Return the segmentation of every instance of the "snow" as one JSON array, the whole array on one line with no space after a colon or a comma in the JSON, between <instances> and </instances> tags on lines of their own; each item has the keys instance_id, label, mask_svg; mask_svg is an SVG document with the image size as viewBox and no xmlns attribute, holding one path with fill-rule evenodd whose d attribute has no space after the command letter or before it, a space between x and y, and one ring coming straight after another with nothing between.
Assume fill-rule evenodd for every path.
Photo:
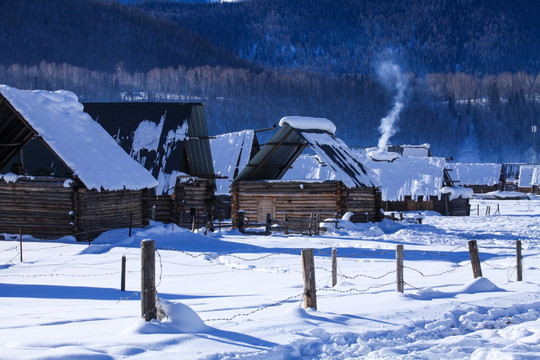
<instances>
[{"instance_id":1,"label":"snow","mask_svg":"<svg viewBox=\"0 0 540 360\"><path fill-rule=\"evenodd\" d=\"M140 154L141 150L145 150L157 152L160 138L165 119L166 113L161 118L159 123L157 124L149 120L142 121L138 126L133 135L132 149L130 155L141 164L145 166L145 159L142 159Z\"/></svg>"},{"instance_id":2,"label":"snow","mask_svg":"<svg viewBox=\"0 0 540 360\"><path fill-rule=\"evenodd\" d=\"M457 187L443 187L441 191L442 194L449 194L449 200L451 201L455 199L460 198L467 199L472 197L473 195L473 190L469 188Z\"/></svg>"},{"instance_id":3,"label":"snow","mask_svg":"<svg viewBox=\"0 0 540 360\"><path fill-rule=\"evenodd\" d=\"M23 235L23 262L20 261L18 233L0 241L0 305L4 313L0 333L1 359L338 359L440 359L536 359L540 350L540 199L515 201L471 200L472 208L500 207L500 214L463 217L444 217L425 211L423 224L387 221L357 225L340 218L339 224L349 224L318 236L284 235L280 233L256 236L244 235L232 230L203 234L155 222L143 229L136 229L130 239L127 229L116 229L103 234L91 244L77 242L71 237L45 241ZM156 241L156 282L160 308L167 317L145 323L140 316L140 244L145 238ZM300 249L315 248L315 257L318 309L303 309L302 271ZM395 250L397 244L404 244L405 292L397 294L395 280ZM473 279L467 243L471 238L477 240L484 277ZM515 240L522 240L524 262L522 282L515 282ZM338 254L338 285L330 287L331 251L335 248ZM122 255L126 257L126 292L119 291Z\"/></svg>"},{"instance_id":4,"label":"snow","mask_svg":"<svg viewBox=\"0 0 540 360\"><path fill-rule=\"evenodd\" d=\"M325 131L335 136L336 126L329 120L325 118L319 118L296 116L288 116L282 118L279 123L279 126L282 126L286 124L294 128L301 130L318 130Z\"/></svg>"},{"instance_id":5,"label":"snow","mask_svg":"<svg viewBox=\"0 0 540 360\"><path fill-rule=\"evenodd\" d=\"M452 179L462 185L487 185L491 186L499 183L501 175L501 171L502 165L494 163L448 163L448 168L452 170L450 174Z\"/></svg>"},{"instance_id":6,"label":"snow","mask_svg":"<svg viewBox=\"0 0 540 360\"><path fill-rule=\"evenodd\" d=\"M520 169L519 180L519 187L530 187L533 185L540 186L540 165L521 165Z\"/></svg>"},{"instance_id":7,"label":"snow","mask_svg":"<svg viewBox=\"0 0 540 360\"><path fill-rule=\"evenodd\" d=\"M352 188L354 187L373 186L374 182L371 174L342 140L326 132L319 133L317 132L301 132L302 136L308 143L310 147L315 153L318 159L328 165L336 175L336 178L343 182L346 186Z\"/></svg>"},{"instance_id":8,"label":"snow","mask_svg":"<svg viewBox=\"0 0 540 360\"><path fill-rule=\"evenodd\" d=\"M61 90L56 92L19 90L5 85L0 85L0 92L33 129L66 164L88 189L102 190L136 190L155 187L157 182L148 171L130 157L99 124L83 111L83 106L78 100L77 96L71 92Z\"/></svg>"},{"instance_id":9,"label":"snow","mask_svg":"<svg viewBox=\"0 0 540 360\"><path fill-rule=\"evenodd\" d=\"M2 179L7 183L13 183L17 182L20 177L23 177L21 176L10 172L5 174L0 174L0 179Z\"/></svg>"},{"instance_id":10,"label":"snow","mask_svg":"<svg viewBox=\"0 0 540 360\"><path fill-rule=\"evenodd\" d=\"M216 195L225 195L230 193L229 186L234 178L235 172L238 174L243 170L249 161L252 147L255 136L255 130L245 130L242 131L219 135L214 139L210 139L210 143L212 154L214 170L218 175L226 177L228 179L216 179Z\"/></svg>"},{"instance_id":11,"label":"snow","mask_svg":"<svg viewBox=\"0 0 540 360\"><path fill-rule=\"evenodd\" d=\"M374 184L380 187L383 202L404 200L407 195L416 200L420 195L426 198L433 196L440 197L443 181L443 171L446 165L446 159L438 157L414 157L402 156L395 159L391 162L385 161L374 161L365 150L357 150L353 152L353 157L363 164L368 172ZM326 180L332 180L339 178L334 171L310 155L299 157L283 178L289 180L311 179Z\"/></svg>"},{"instance_id":12,"label":"snow","mask_svg":"<svg viewBox=\"0 0 540 360\"><path fill-rule=\"evenodd\" d=\"M395 160L401 156L400 154L394 152L390 152L383 150L376 149L378 150L373 150L368 152L369 157L375 161L384 161L391 162Z\"/></svg>"}]
</instances>

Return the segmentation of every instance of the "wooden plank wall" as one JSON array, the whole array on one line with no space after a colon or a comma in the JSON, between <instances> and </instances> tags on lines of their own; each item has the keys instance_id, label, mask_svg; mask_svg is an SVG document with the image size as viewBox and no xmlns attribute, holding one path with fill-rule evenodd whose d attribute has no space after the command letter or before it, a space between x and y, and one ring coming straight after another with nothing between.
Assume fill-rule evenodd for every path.
<instances>
[{"instance_id":1,"label":"wooden plank wall","mask_svg":"<svg viewBox=\"0 0 540 360\"><path fill-rule=\"evenodd\" d=\"M207 215L211 213L214 199L214 189L209 179L203 178L190 178L188 179L178 178L175 189L174 195L148 196L148 204L150 213L155 215L154 220L166 223L173 223L186 228L191 228L193 218L191 214L192 208L198 215L197 221L202 227L207 218ZM155 210L151 209L155 206Z\"/></svg>"},{"instance_id":2,"label":"wooden plank wall","mask_svg":"<svg viewBox=\"0 0 540 360\"><path fill-rule=\"evenodd\" d=\"M57 238L68 235L73 235L78 241L90 241L104 231L121 227L129 227L130 221L133 227L143 227L147 222L144 214L143 201L145 200L144 191L90 191L83 187L76 185L65 185L65 178L40 177L34 178L19 178L17 182L10 183L0 180L0 232L16 234L21 230L25 234L30 234L36 237L47 239Z\"/></svg>"},{"instance_id":3,"label":"wooden plank wall","mask_svg":"<svg viewBox=\"0 0 540 360\"><path fill-rule=\"evenodd\" d=\"M380 211L381 207L381 193L375 188L368 187L364 188L358 188L344 189L347 193L344 210L355 213L351 219L352 222L374 222L381 221L383 216Z\"/></svg>"},{"instance_id":4,"label":"wooden plank wall","mask_svg":"<svg viewBox=\"0 0 540 360\"><path fill-rule=\"evenodd\" d=\"M373 188L347 189L340 181L312 182L291 181L275 182L244 181L235 183L232 189L232 215L233 221L237 221L237 210L243 210L249 221L256 222L267 214L260 214L260 210L266 210L261 208L261 199L268 198L273 199L273 208L271 214L273 219L284 220L286 215L290 218L309 218L310 214L320 214L321 219L333 217L336 213L340 215L348 211L354 212L353 221L360 222L380 220L380 194Z\"/></svg>"},{"instance_id":5,"label":"wooden plank wall","mask_svg":"<svg viewBox=\"0 0 540 360\"><path fill-rule=\"evenodd\" d=\"M31 234L37 237L46 238L55 238L73 234L74 230L72 223L74 219L73 197L74 195L72 187L63 187L66 179L56 178L19 178L17 182L7 183L0 178L0 233L18 234L20 229L25 234Z\"/></svg>"},{"instance_id":6,"label":"wooden plank wall","mask_svg":"<svg viewBox=\"0 0 540 360\"><path fill-rule=\"evenodd\" d=\"M75 222L76 226L75 230L77 240L82 241L87 241L93 239L101 233L107 230L116 228L129 227L131 219L132 227L143 227L146 223L143 214L143 195L142 191L104 191L98 192L94 190L88 190L85 188L79 188L76 192L75 215L76 213Z\"/></svg>"}]
</instances>

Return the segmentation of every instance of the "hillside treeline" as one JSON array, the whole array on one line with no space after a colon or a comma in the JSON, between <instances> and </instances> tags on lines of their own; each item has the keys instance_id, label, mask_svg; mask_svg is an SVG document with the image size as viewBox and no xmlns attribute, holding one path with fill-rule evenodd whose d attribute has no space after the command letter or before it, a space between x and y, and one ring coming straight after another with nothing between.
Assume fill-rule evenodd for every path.
<instances>
[{"instance_id":1,"label":"hillside treeline","mask_svg":"<svg viewBox=\"0 0 540 360\"><path fill-rule=\"evenodd\" d=\"M540 0L384 0L263 0L250 0L237 3L197 4L168 3L161 1L142 1L141 8L157 16L170 19L209 39L216 45L242 57L273 68L297 68L332 74L371 73L376 60L386 52L391 52L408 70L417 74L448 72L464 72L474 74L495 74L507 71L516 72L520 71L537 72L540 64Z\"/></svg>"},{"instance_id":2,"label":"hillside treeline","mask_svg":"<svg viewBox=\"0 0 540 360\"><path fill-rule=\"evenodd\" d=\"M265 128L277 123L281 117L291 115L325 117L334 121L338 129L337 135L351 146L376 146L379 122L391 108L394 95L377 78L367 75L333 77L302 72L253 72L248 69L218 67L174 68L153 69L147 72L130 73L119 67L115 72L99 72L69 65L42 62L39 66L0 66L0 80L13 86L29 89L67 89L75 92L83 102L110 101L193 101L205 103L209 130L212 135L249 128ZM516 74L506 73L496 76L475 77L463 73L445 74L430 74L420 77L405 73L408 80L404 108L397 125L400 131L389 140L395 144L431 143L433 155L450 157L463 161L527 162L532 160L534 142L530 127L540 119L540 74L534 76L522 72Z\"/></svg>"}]
</instances>

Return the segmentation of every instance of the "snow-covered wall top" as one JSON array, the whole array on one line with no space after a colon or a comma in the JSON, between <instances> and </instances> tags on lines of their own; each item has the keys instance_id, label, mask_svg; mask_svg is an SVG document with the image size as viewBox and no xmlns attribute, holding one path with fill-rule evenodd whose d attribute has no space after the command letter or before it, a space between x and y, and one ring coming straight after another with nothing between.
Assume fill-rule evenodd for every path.
<instances>
[{"instance_id":1,"label":"snow-covered wall top","mask_svg":"<svg viewBox=\"0 0 540 360\"><path fill-rule=\"evenodd\" d=\"M229 187L236 173L236 176L246 166L250 159L250 155L255 135L255 130L246 130L242 131L219 135L214 139L210 139L210 143L215 173L215 174L228 177L227 179L216 179L216 195L224 195L229 193Z\"/></svg>"},{"instance_id":2,"label":"snow-covered wall top","mask_svg":"<svg viewBox=\"0 0 540 360\"><path fill-rule=\"evenodd\" d=\"M502 164L492 163L448 163L447 167L452 170L450 173L451 179L461 185L496 185L500 180Z\"/></svg>"},{"instance_id":3,"label":"snow-covered wall top","mask_svg":"<svg viewBox=\"0 0 540 360\"><path fill-rule=\"evenodd\" d=\"M328 132L335 135L336 130L336 126L329 120L325 118L302 117L300 116L288 116L282 118L279 123L279 126L286 124L296 129L303 130L319 130Z\"/></svg>"},{"instance_id":4,"label":"snow-covered wall top","mask_svg":"<svg viewBox=\"0 0 540 360\"><path fill-rule=\"evenodd\" d=\"M83 106L73 92L63 91L52 92L46 91L29 91L16 89L5 85L0 85L0 92L43 140L67 165L88 189L102 190L136 190L155 187L158 183L147 170L129 156L99 124L83 111Z\"/></svg>"},{"instance_id":5,"label":"snow-covered wall top","mask_svg":"<svg viewBox=\"0 0 540 360\"><path fill-rule=\"evenodd\" d=\"M540 186L540 165L521 165L520 169L519 182L519 187L530 187L533 185Z\"/></svg>"},{"instance_id":6,"label":"snow-covered wall top","mask_svg":"<svg viewBox=\"0 0 540 360\"><path fill-rule=\"evenodd\" d=\"M411 157L403 156L391 162L375 161L369 159L363 163L376 174L376 178L380 187L383 201L399 201L404 200L406 196L411 196L413 200L417 200L420 195L426 198L433 196L440 196L443 183L443 175L446 162L445 158L435 157ZM364 155L360 153L359 156Z\"/></svg>"},{"instance_id":7,"label":"snow-covered wall top","mask_svg":"<svg viewBox=\"0 0 540 360\"><path fill-rule=\"evenodd\" d=\"M410 196L414 199L420 197L440 196L443 182L443 173L446 163L445 158L433 157L411 157L403 156L391 162L381 161L373 161L367 154L365 150L358 150L353 152L361 163L365 165L375 182L380 188L383 201L395 201L404 200L406 196ZM288 180L314 179L325 180L333 180L338 178L331 168L322 163L313 156L305 155L298 158L284 178Z\"/></svg>"}]
</instances>

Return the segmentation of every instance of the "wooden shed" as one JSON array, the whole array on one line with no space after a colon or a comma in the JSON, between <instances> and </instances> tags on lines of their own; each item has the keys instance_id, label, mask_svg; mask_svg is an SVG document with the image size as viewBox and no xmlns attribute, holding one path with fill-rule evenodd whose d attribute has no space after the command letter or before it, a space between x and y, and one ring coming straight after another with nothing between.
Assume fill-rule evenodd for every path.
<instances>
[{"instance_id":1,"label":"wooden shed","mask_svg":"<svg viewBox=\"0 0 540 360\"><path fill-rule=\"evenodd\" d=\"M85 113L75 94L65 91L52 92L44 91L24 91L1 85L0 90L0 220L0 233L14 234L20 232L43 238L56 238L72 234L77 240L90 241L100 233L113 228L133 226L140 227L147 223L148 215L145 211L148 189L156 186L157 182L150 173L135 161L110 137L108 133ZM39 158L55 161L37 164ZM27 156L32 160L27 169L25 161ZM35 151L40 152L39 156L33 156Z\"/></svg>"},{"instance_id":2,"label":"wooden shed","mask_svg":"<svg viewBox=\"0 0 540 360\"><path fill-rule=\"evenodd\" d=\"M122 148L149 171L158 181L158 187L150 192L148 204L151 217L155 220L167 223L175 223L184 227L191 227L193 219L202 223L213 210L215 201L214 196L216 184L204 107L204 103L153 102L147 103L137 102L127 103L84 103L84 110L110 133Z\"/></svg>"},{"instance_id":3,"label":"wooden shed","mask_svg":"<svg viewBox=\"0 0 540 360\"><path fill-rule=\"evenodd\" d=\"M282 221L287 217L305 218L311 214L320 214L322 218L350 212L355 213L351 220L355 222L380 221L382 217L380 210L380 195L362 164L355 159L350 150L341 140L335 137L335 126L327 119L296 117L285 117L280 122L281 127L253 158L235 179L232 185L232 210L233 222L237 221L237 212L242 209L246 217L258 221L265 220L268 212L273 218ZM335 181L280 180L298 157L308 146L327 163L339 176Z\"/></svg>"}]
</instances>

